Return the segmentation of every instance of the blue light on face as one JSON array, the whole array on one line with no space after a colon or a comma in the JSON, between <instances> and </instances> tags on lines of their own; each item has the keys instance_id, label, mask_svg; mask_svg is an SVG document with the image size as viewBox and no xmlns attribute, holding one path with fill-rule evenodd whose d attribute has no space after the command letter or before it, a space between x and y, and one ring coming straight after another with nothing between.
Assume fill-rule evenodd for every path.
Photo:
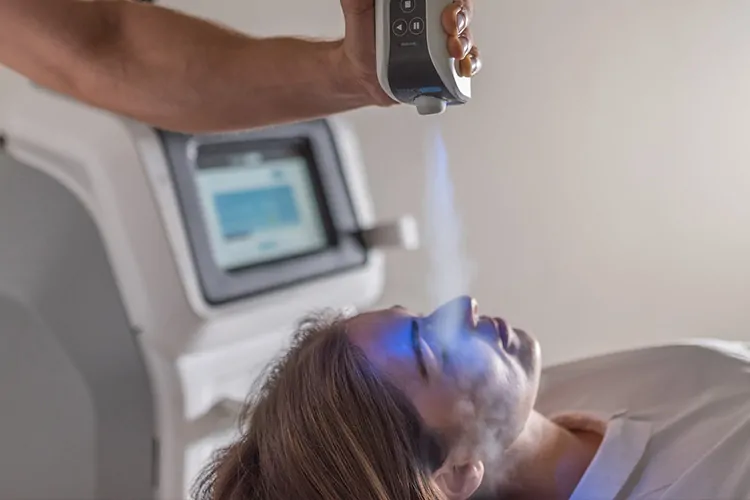
<instances>
[{"instance_id":1,"label":"blue light on face","mask_svg":"<svg viewBox=\"0 0 750 500\"><path fill-rule=\"evenodd\" d=\"M471 304L466 302L469 300L461 298L452 300L441 306L429 316L428 321L431 330L435 336L437 341L447 347L453 347L455 343L459 341L461 332L465 330L468 325L467 318Z\"/></svg>"},{"instance_id":2,"label":"blue light on face","mask_svg":"<svg viewBox=\"0 0 750 500\"><path fill-rule=\"evenodd\" d=\"M412 360L416 361L415 356L414 345L412 341L411 320L404 319L404 321L400 321L390 326L390 331L383 331L379 337L378 347L379 349L379 355L387 359L408 360Z\"/></svg>"},{"instance_id":3,"label":"blue light on face","mask_svg":"<svg viewBox=\"0 0 750 500\"><path fill-rule=\"evenodd\" d=\"M387 363L405 364L418 371L419 367L417 351L420 347L424 350L429 349L431 356L425 353L425 358L434 356L438 363L440 373L449 379L471 382L483 379L489 367L488 363L489 347L472 330L472 325L465 322L464 301L456 300L443 306L428 316L412 318L404 318L385 327L379 333L375 348L376 356ZM416 322L420 339L427 345L415 345L412 335L412 322Z\"/></svg>"}]
</instances>

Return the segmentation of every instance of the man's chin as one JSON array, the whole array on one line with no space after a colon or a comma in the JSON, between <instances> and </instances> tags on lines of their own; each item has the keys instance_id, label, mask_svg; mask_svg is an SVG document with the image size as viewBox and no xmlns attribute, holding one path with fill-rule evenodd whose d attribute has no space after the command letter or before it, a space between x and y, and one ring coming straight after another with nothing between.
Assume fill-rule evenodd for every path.
<instances>
[{"instance_id":1,"label":"man's chin","mask_svg":"<svg viewBox=\"0 0 750 500\"><path fill-rule=\"evenodd\" d=\"M542 359L541 346L535 337L522 330L514 330L519 340L520 346L517 355L518 360L521 366L530 382L538 384L541 373Z\"/></svg>"}]
</instances>

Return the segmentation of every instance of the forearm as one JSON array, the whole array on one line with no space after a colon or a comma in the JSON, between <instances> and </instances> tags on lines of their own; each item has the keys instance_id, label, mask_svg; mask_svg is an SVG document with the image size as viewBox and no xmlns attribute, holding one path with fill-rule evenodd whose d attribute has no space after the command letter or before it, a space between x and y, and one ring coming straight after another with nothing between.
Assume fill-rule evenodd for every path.
<instances>
[{"instance_id":1,"label":"forearm","mask_svg":"<svg viewBox=\"0 0 750 500\"><path fill-rule=\"evenodd\" d=\"M70 0L0 0L0 62L48 88L71 95L79 100L164 128L189 132L212 131L254 127L327 115L374 104L375 100L360 84L357 77L344 61L339 42L314 42L289 38L254 39L228 29L166 9L118 0L93 2Z\"/></svg>"}]
</instances>

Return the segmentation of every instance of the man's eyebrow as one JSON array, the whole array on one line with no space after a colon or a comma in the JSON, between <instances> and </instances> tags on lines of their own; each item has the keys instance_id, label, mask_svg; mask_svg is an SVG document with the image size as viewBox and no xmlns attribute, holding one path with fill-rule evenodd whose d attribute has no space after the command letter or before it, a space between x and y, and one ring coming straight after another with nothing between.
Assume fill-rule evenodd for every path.
<instances>
[{"instance_id":1,"label":"man's eyebrow","mask_svg":"<svg viewBox=\"0 0 750 500\"><path fill-rule=\"evenodd\" d=\"M420 342L421 340L421 336L418 323L416 320L412 320L411 325L411 338L412 346L417 362L418 367L420 374L424 380L428 380L428 374Z\"/></svg>"}]
</instances>

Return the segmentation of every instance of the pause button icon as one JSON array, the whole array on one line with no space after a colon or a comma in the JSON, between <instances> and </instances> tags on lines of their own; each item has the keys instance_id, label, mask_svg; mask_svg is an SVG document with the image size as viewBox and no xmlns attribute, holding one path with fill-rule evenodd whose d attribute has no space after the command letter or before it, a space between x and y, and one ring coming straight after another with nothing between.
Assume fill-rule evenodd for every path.
<instances>
[{"instance_id":1,"label":"pause button icon","mask_svg":"<svg viewBox=\"0 0 750 500\"><path fill-rule=\"evenodd\" d=\"M424 21L420 18L416 18L412 20L411 21L409 27L410 30L412 34L417 35L421 34L424 30Z\"/></svg>"}]
</instances>

